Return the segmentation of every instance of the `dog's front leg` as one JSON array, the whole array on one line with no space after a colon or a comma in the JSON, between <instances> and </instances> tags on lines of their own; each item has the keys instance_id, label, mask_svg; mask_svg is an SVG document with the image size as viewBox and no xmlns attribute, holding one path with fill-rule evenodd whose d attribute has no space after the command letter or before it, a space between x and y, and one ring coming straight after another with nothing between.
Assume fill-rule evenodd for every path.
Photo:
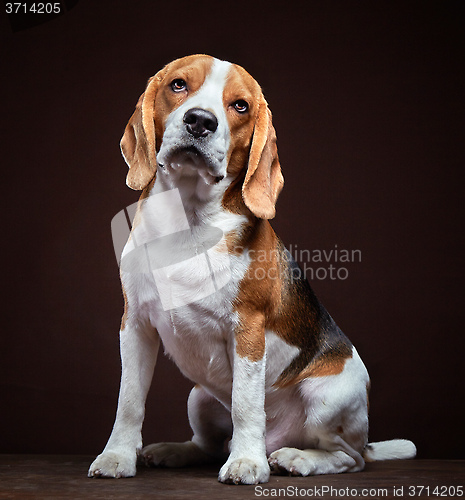
<instances>
[{"instance_id":1,"label":"dog's front leg","mask_svg":"<svg viewBox=\"0 0 465 500\"><path fill-rule=\"evenodd\" d=\"M120 344L122 367L121 383L116 417L112 433L104 450L91 465L88 473L89 477L133 477L136 473L137 452L142 448L141 430L145 411L145 402L152 378L160 341L158 334L154 329L128 325L120 333Z\"/></svg>"},{"instance_id":2,"label":"dog's front leg","mask_svg":"<svg viewBox=\"0 0 465 500\"><path fill-rule=\"evenodd\" d=\"M233 434L230 444L230 455L227 461L221 469L218 478L221 482L239 484L256 484L269 481L270 470L267 460L265 443L266 417L264 408L265 392L265 346L263 321L253 322L255 331L242 332L236 336L233 369L232 405L231 412L233 427Z\"/></svg>"}]
</instances>

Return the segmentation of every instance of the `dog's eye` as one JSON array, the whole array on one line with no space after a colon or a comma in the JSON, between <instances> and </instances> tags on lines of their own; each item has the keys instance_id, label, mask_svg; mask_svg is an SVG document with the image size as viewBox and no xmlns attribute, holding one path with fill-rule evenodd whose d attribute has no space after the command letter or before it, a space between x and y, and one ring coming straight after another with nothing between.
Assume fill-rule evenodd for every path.
<instances>
[{"instance_id":1,"label":"dog's eye","mask_svg":"<svg viewBox=\"0 0 465 500\"><path fill-rule=\"evenodd\" d=\"M244 113L248 111L249 107L248 103L244 100L240 99L242 100L237 100L233 105L234 109L239 113Z\"/></svg>"},{"instance_id":2,"label":"dog's eye","mask_svg":"<svg viewBox=\"0 0 465 500\"><path fill-rule=\"evenodd\" d=\"M175 92L181 92L185 90L187 90L187 83L182 79L176 79L171 82L171 89Z\"/></svg>"}]
</instances>

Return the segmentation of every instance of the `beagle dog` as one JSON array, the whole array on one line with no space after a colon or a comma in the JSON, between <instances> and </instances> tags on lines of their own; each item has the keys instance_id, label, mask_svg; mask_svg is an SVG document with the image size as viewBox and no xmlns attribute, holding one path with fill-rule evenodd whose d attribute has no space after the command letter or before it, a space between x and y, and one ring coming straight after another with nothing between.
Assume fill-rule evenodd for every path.
<instances>
[{"instance_id":1,"label":"beagle dog","mask_svg":"<svg viewBox=\"0 0 465 500\"><path fill-rule=\"evenodd\" d=\"M142 191L128 241L122 253L120 268L125 305L120 332L122 376L115 424L106 447L89 468L89 477L134 477L138 458L148 465L178 467L223 460L218 479L223 483L252 484L267 482L271 472L301 476L361 471L366 461L414 457L416 452L414 444L404 439L367 444L369 375L358 353L316 297L299 268L268 223L275 215L275 204L283 183L271 113L258 83L240 66L205 55L192 55L170 63L149 80L121 139L121 151L129 167L126 184L133 189ZM185 443L157 443L142 448L141 432L146 396L150 385L160 343L182 372L196 384L188 397L188 412L193 438Z\"/></svg>"}]
</instances>

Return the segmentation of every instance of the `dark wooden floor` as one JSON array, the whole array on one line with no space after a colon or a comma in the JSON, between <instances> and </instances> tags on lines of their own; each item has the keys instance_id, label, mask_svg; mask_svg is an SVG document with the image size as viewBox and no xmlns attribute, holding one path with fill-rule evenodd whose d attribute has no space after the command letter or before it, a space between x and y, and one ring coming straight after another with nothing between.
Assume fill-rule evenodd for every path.
<instances>
[{"instance_id":1,"label":"dark wooden floor","mask_svg":"<svg viewBox=\"0 0 465 500\"><path fill-rule=\"evenodd\" d=\"M218 467L175 469L150 469L140 466L136 478L115 480L105 479L88 479L86 474L93 457L75 456L0 455L0 499L140 499L153 498L226 500L230 499L267 498L349 498L357 496L367 498L408 498L412 495L435 498L459 498L465 496L462 490L465 482L465 461L447 461L423 460L380 462L368 464L362 473L307 477L272 476L269 483L257 487L224 485L217 482Z\"/></svg>"}]
</instances>

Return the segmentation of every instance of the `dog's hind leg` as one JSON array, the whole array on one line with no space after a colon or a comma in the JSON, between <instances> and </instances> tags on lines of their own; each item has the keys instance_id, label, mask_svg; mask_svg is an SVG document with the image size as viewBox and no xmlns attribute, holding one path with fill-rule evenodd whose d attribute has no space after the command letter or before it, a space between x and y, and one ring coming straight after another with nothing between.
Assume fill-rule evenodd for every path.
<instances>
[{"instance_id":1,"label":"dog's hind leg","mask_svg":"<svg viewBox=\"0 0 465 500\"><path fill-rule=\"evenodd\" d=\"M149 466L179 467L209 463L223 460L228 456L224 449L226 439L230 438L232 433L232 424L230 412L203 388L197 385L192 389L188 401L188 411L189 421L194 434L192 440L181 443L157 443L146 446L141 453L141 459Z\"/></svg>"},{"instance_id":2,"label":"dog's hind leg","mask_svg":"<svg viewBox=\"0 0 465 500\"><path fill-rule=\"evenodd\" d=\"M284 447L271 453L268 461L274 472L286 471L294 475L311 475L361 471L365 464L362 454L367 443L368 433L368 415L367 394L368 374L355 349L352 357L346 361L343 371L339 374L309 378L301 382L299 389L307 418L302 432L305 437L302 449Z\"/></svg>"},{"instance_id":3,"label":"dog's hind leg","mask_svg":"<svg viewBox=\"0 0 465 500\"><path fill-rule=\"evenodd\" d=\"M353 420L356 424L351 426L352 422L350 418L346 419L345 426L336 416L333 422L319 422L308 426L306 430L316 445L315 449L301 449L284 447L273 452L269 458L270 467L274 473L288 472L292 475L300 475L305 476L309 475L332 474L346 472L354 472L362 470L365 464L361 451L366 441L364 428L356 428L359 423L363 421L363 411L359 411L360 415L354 415Z\"/></svg>"},{"instance_id":4,"label":"dog's hind leg","mask_svg":"<svg viewBox=\"0 0 465 500\"><path fill-rule=\"evenodd\" d=\"M325 450L315 449L300 450L295 448L282 448L272 454L270 458L270 465L274 473L282 471L286 471L292 475L298 475L305 476L309 475L330 474L346 472L355 472L363 469L364 464L362 458L359 463L352 457L345 452L341 451L330 452Z\"/></svg>"}]
</instances>

